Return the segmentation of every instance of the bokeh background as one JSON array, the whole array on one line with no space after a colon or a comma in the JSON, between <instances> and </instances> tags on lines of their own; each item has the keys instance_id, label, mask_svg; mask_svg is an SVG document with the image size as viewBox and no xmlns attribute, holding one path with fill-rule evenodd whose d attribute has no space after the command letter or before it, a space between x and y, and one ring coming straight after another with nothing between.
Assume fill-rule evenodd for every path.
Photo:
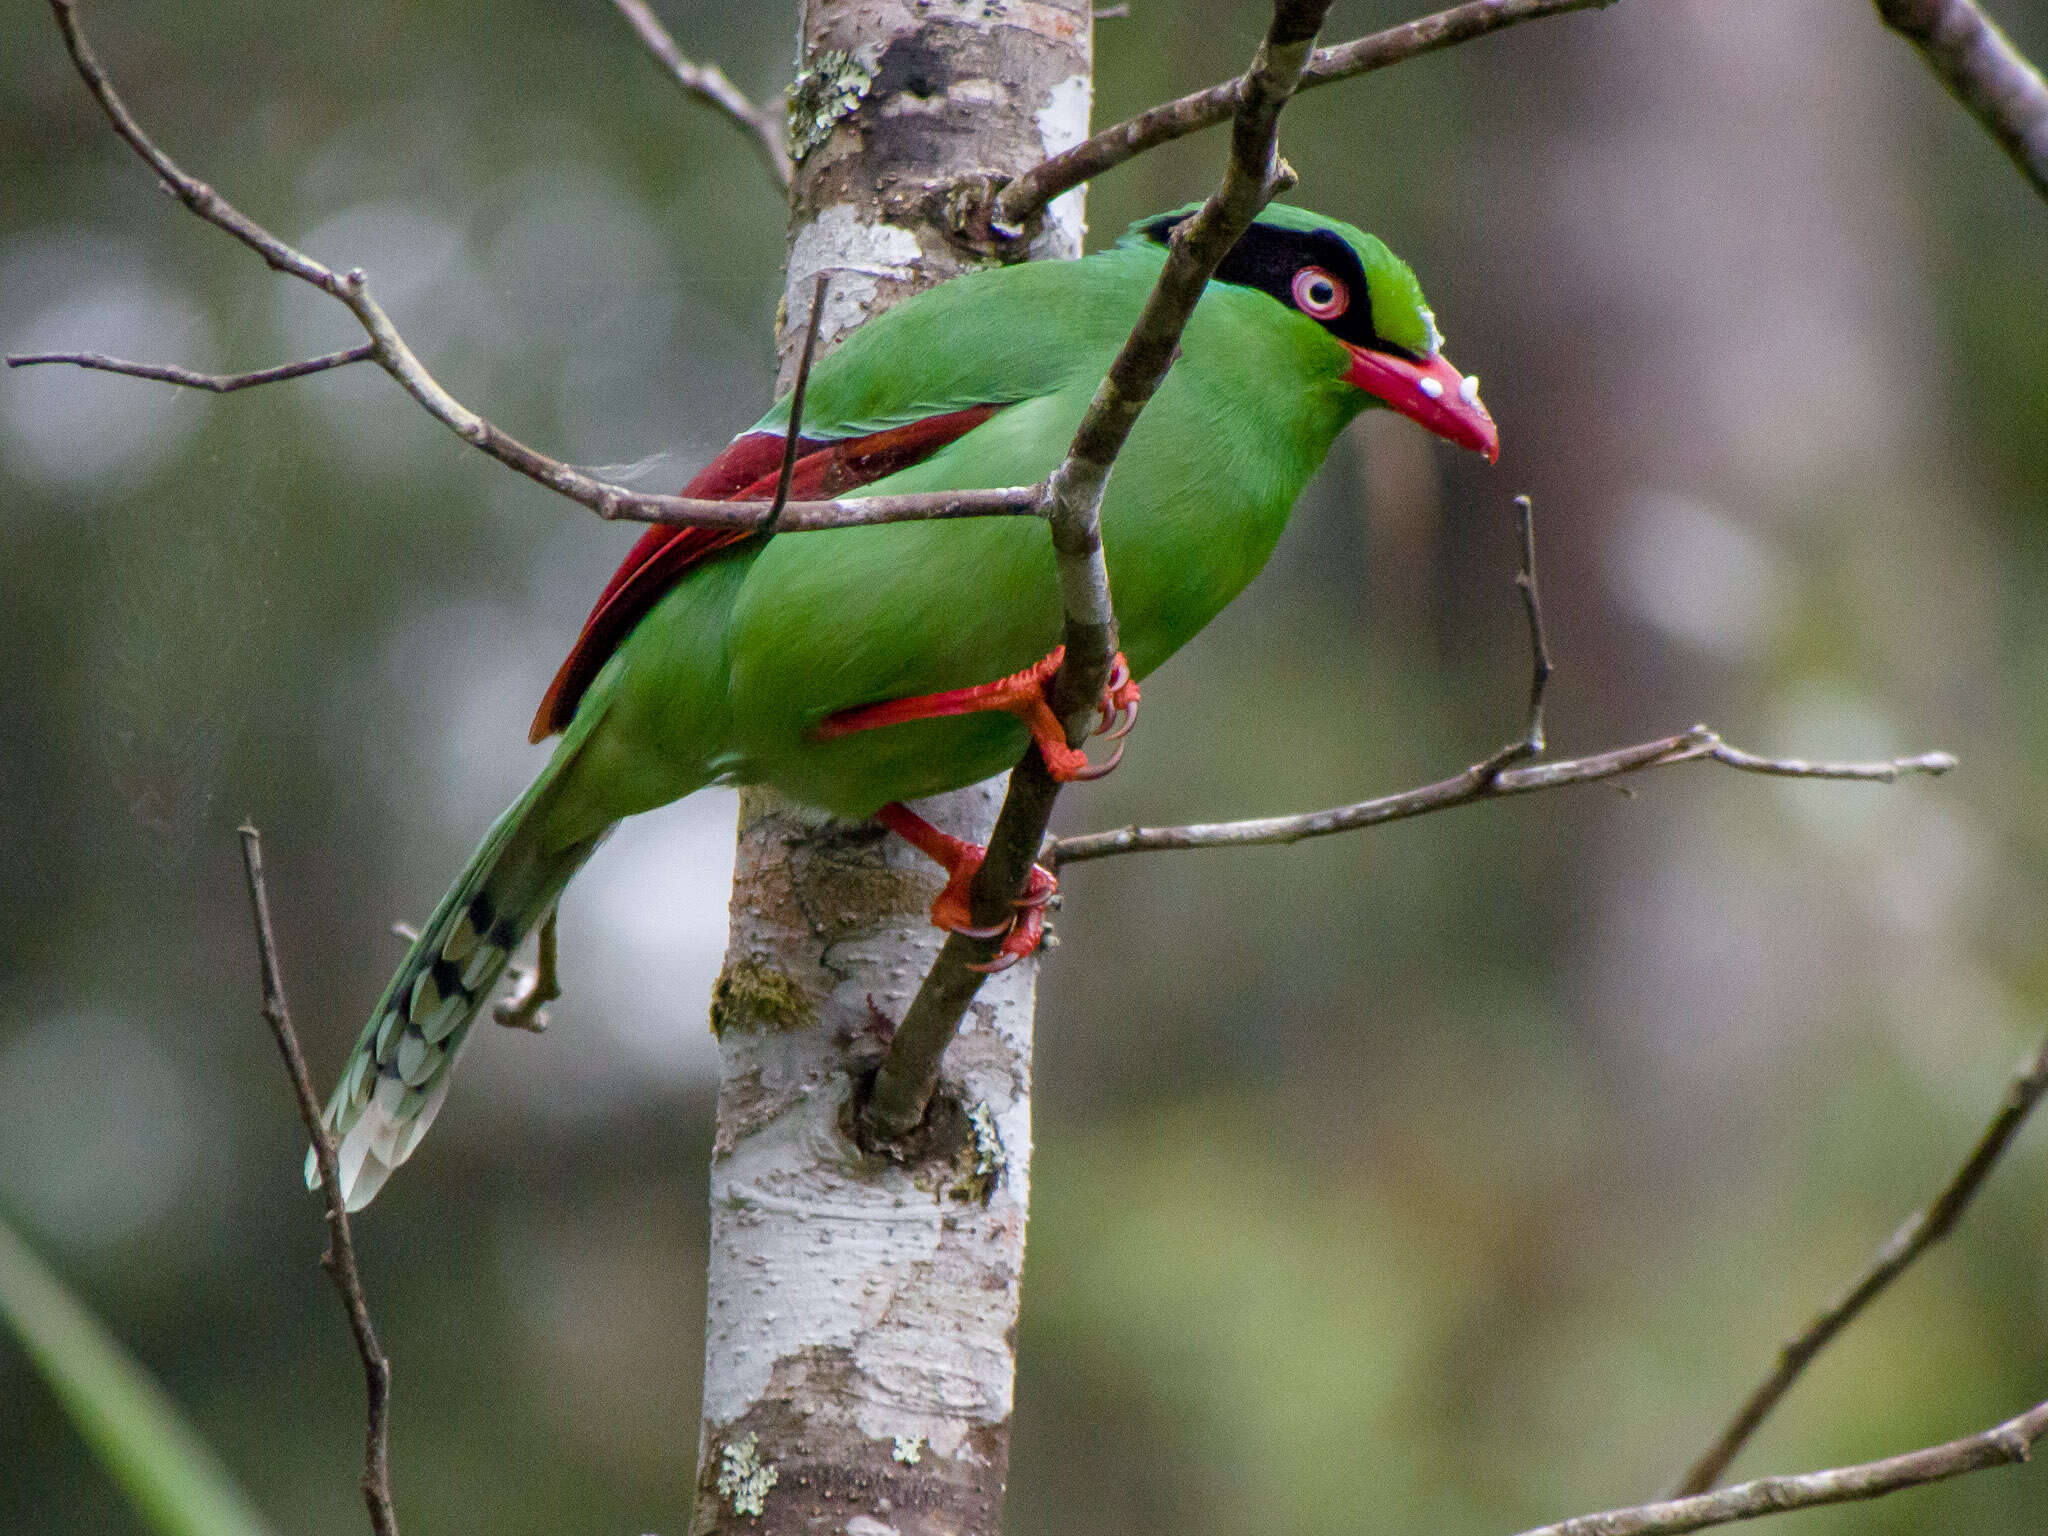
<instances>
[{"instance_id":1,"label":"bokeh background","mask_svg":"<svg viewBox=\"0 0 2048 1536\"><path fill-rule=\"evenodd\" d=\"M1509 496L1536 496L1554 649L1553 743L1587 751L1710 721L1754 750L1842 755L1955 749L1956 775L1892 787L1784 785L1699 766L1292 848L1077 867L1041 994L1034 1210L1011 1496L1013 1533L1497 1533L1666 1488L1799 1324L1959 1159L2048 1009L2048 211L1861 0L1628 0L1303 97L1287 120L1302 200L1379 232L1420 270L1462 366L1481 373L1508 447L1498 472L1383 420L1341 444L1260 584L1154 682L1125 768L1062 804L1068 828L1302 810L1443 776L1514 730L1526 681ZM224 399L50 368L0 376L0 1206L162 1378L284 1531L359 1531L360 1379L325 1277L284 1079L261 1022L233 826L262 824L300 1030L326 1079L399 952L387 924L423 912L536 762L527 713L632 529L608 528L467 450L369 370ZM106 0L85 15L117 79L165 147L282 235L336 266L363 265L418 349L458 395L530 441L654 488L676 484L766 402L784 217L742 138L664 83L607 4ZM713 1048L703 1018L722 942L733 800L709 793L628 826L578 882L563 917L568 996L549 1035L484 1037L431 1141L358 1229L396 1379L396 1487L408 1532L681 1531L695 1437ZM255 367L352 342L345 316L169 204L89 105L40 6L5 0L0 37L0 348L84 347L202 367ZM2048 1394L2048 1193L2036 1127L1966 1225L1816 1367L1737 1470L1775 1472L1879 1455L1972 1431ZM22 1355L0 1338L0 1528L24 1533L139 1529ZM1098 27L1098 124L1242 67L1260 6L1142 1ZM2020 1469L1791 1522L1800 1532L2038 1532L2048 1524L2048 1472ZM791 69L786 6L662 5L684 45L769 96ZM1207 188L1222 150L1214 134L1141 158L1090 193L1095 239ZM1993 0L2020 44L2048 55L2048 14ZM1403 19L1386 0L1346 0L1332 36Z\"/></svg>"}]
</instances>

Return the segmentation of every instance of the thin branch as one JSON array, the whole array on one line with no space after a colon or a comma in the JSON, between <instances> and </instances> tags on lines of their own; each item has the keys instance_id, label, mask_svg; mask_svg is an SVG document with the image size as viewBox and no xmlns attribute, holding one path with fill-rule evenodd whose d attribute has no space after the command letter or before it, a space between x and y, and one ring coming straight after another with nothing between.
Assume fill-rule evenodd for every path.
<instances>
[{"instance_id":1,"label":"thin branch","mask_svg":"<svg viewBox=\"0 0 2048 1536\"><path fill-rule=\"evenodd\" d=\"M2026 1461L2033 1445L2048 1431L2048 1401L1979 1434L1882 1460L1791 1476L1769 1477L1694 1496L1577 1517L1523 1532L1519 1536L1669 1536L1790 1510L1869 1499L1980 1470Z\"/></svg>"},{"instance_id":2,"label":"thin branch","mask_svg":"<svg viewBox=\"0 0 2048 1536\"><path fill-rule=\"evenodd\" d=\"M1594 755L1516 767L1541 753L1545 745L1544 702L1555 668L1549 651L1537 575L1533 504L1527 495L1515 497L1521 557L1515 581L1526 615L1531 659L1530 693L1522 733L1493 754L1453 776L1419 788L1343 806L1292 815L1163 828L1127 828L1046 840L1040 859L1053 868L1122 854L1187 849L1290 844L1489 800L1613 778L1679 763L1708 760L1745 772L1803 778L1890 782L1906 774L1940 775L1956 765L1955 757L1940 751L1872 762L1827 762L1759 756L1730 746L1708 726Z\"/></svg>"},{"instance_id":3,"label":"thin branch","mask_svg":"<svg viewBox=\"0 0 2048 1536\"><path fill-rule=\"evenodd\" d=\"M1943 751L1869 762L1819 762L1761 757L1729 746L1711 728L1701 724L1685 732L1592 755L1503 770L1492 757L1436 783L1391 795L1307 813L1206 824L1152 828L1136 826L1051 840L1043 857L1053 868L1124 854L1203 848L1230 848L1293 843L1485 801L1599 781L1688 762L1712 761L1740 771L1779 776L1890 783L1905 775L1946 773L1957 764L1954 756Z\"/></svg>"},{"instance_id":4,"label":"thin branch","mask_svg":"<svg viewBox=\"0 0 2048 1536\"><path fill-rule=\"evenodd\" d=\"M1098 133L1028 171L1006 185L994 203L994 223L1001 232L1015 235L1052 199L1149 149L1229 120L1237 108L1242 79L1234 79L1153 108ZM1613 4L1616 0L1473 0L1469 3L1311 54L1296 89L1306 90L1348 79L1524 22Z\"/></svg>"},{"instance_id":5,"label":"thin branch","mask_svg":"<svg viewBox=\"0 0 2048 1536\"><path fill-rule=\"evenodd\" d=\"M1170 239L1165 265L1138 321L1091 402L1062 464L1047 481L1046 501L1065 616L1065 659L1049 685L1051 705L1075 746L1085 740L1108 676L1117 633L1099 527L1101 496L1116 456L1173 362L1182 331L1217 266L1263 207L1293 179L1277 154L1278 117L1296 88L1331 0L1274 0L1272 22L1236 92L1231 148L1219 189ZM940 1061L983 977L974 967L989 962L999 941L950 934L894 1035L860 1119L865 1134L880 1144L900 1138L921 1122L937 1082ZM1013 912L1038 854L1059 789L1034 744L1014 772L984 859L970 887L970 912L976 926L994 925Z\"/></svg>"},{"instance_id":6,"label":"thin branch","mask_svg":"<svg viewBox=\"0 0 2048 1536\"><path fill-rule=\"evenodd\" d=\"M1531 683L1522 736L1510 742L1474 769L1491 782L1512 766L1538 756L1545 749L1544 706L1548 686L1554 670L1549 651L1537 578L1533 502L1526 494L1514 498L1521 552L1515 583L1524 608L1531 658Z\"/></svg>"},{"instance_id":7,"label":"thin branch","mask_svg":"<svg viewBox=\"0 0 2048 1536\"><path fill-rule=\"evenodd\" d=\"M1524 742L1530 756L1540 754L1546 746L1543 717L1543 707L1548 684L1555 671L1547 643L1537 574L1533 500L1525 494L1515 498L1521 546L1521 566L1516 578L1517 588L1523 600L1528 629L1532 663L1532 677Z\"/></svg>"},{"instance_id":8,"label":"thin branch","mask_svg":"<svg viewBox=\"0 0 2048 1536\"><path fill-rule=\"evenodd\" d=\"M155 170L165 190L201 218L232 235L255 252L275 270L289 273L340 298L339 279L328 269L286 245L231 206L208 185L188 175L156 147L125 107L84 37L77 21L73 0L49 0L65 44L77 70L119 136Z\"/></svg>"},{"instance_id":9,"label":"thin branch","mask_svg":"<svg viewBox=\"0 0 2048 1536\"><path fill-rule=\"evenodd\" d=\"M787 506L802 441L801 431L806 393L820 331L823 309L831 278L830 272L820 271L815 281L813 300L792 391L783 453L772 503L759 528L763 537L772 536Z\"/></svg>"},{"instance_id":10,"label":"thin branch","mask_svg":"<svg viewBox=\"0 0 2048 1536\"><path fill-rule=\"evenodd\" d=\"M366 1452L361 1487L375 1536L397 1536L398 1527L390 1489L388 1460L389 1362L377 1340L359 1271L339 1175L337 1153L290 1018L264 880L260 834L251 822L238 828L261 968L263 1015L276 1038L319 1169L329 1231L329 1247L320 1260L339 1290L364 1372L366 1384Z\"/></svg>"},{"instance_id":11,"label":"thin branch","mask_svg":"<svg viewBox=\"0 0 2048 1536\"><path fill-rule=\"evenodd\" d=\"M1798 758L1775 758L1752 754L1733 747L1716 738L1712 750L1706 755L1730 768L1768 776L1890 783L1905 775L1939 776L1958 765L1954 754L1939 750L1921 754L1871 762L1820 761Z\"/></svg>"},{"instance_id":12,"label":"thin branch","mask_svg":"<svg viewBox=\"0 0 2048 1536\"><path fill-rule=\"evenodd\" d=\"M225 394L249 387L292 379L375 358L375 343L366 344L311 359L245 373L222 375L200 373L172 365L138 363L91 352L76 352L8 355L5 360L9 368L49 364L65 364Z\"/></svg>"},{"instance_id":13,"label":"thin branch","mask_svg":"<svg viewBox=\"0 0 2048 1536\"><path fill-rule=\"evenodd\" d=\"M754 104L717 66L700 66L689 60L643 0L613 0L647 50L686 93L699 102L723 113L750 136L778 187L786 194L792 182L792 162L785 143L785 126L782 114L767 106Z\"/></svg>"},{"instance_id":14,"label":"thin branch","mask_svg":"<svg viewBox=\"0 0 2048 1536\"><path fill-rule=\"evenodd\" d=\"M985 489L787 502L775 527L781 533L799 533L909 521L1044 515L1042 486ZM587 477L537 453L531 457L543 468L537 472L515 463L514 467L607 518L652 524L755 530L767 520L762 504L709 501L676 496L640 495Z\"/></svg>"},{"instance_id":15,"label":"thin branch","mask_svg":"<svg viewBox=\"0 0 2048 1536\"><path fill-rule=\"evenodd\" d=\"M1972 0L1874 0L1880 19L1914 45L1929 68L2000 146L2041 196L2048 199L2048 82Z\"/></svg>"},{"instance_id":16,"label":"thin branch","mask_svg":"<svg viewBox=\"0 0 2048 1536\"><path fill-rule=\"evenodd\" d=\"M301 279L346 306L372 339L362 359L376 363L433 416L466 441L510 467L608 519L741 530L755 529L767 516L762 505L641 494L594 477L519 442L457 401L426 369L373 296L361 268L338 273L292 247L233 207L209 186L188 175L149 139L121 100L79 28L74 0L49 0L76 69L122 139L151 166L168 190L196 215L233 236L275 269ZM790 503L777 526L788 532L937 518L1038 514L1041 498L1037 487ZM308 363L289 367L315 372ZM276 369L275 377L296 376Z\"/></svg>"},{"instance_id":17,"label":"thin branch","mask_svg":"<svg viewBox=\"0 0 2048 1536\"><path fill-rule=\"evenodd\" d=\"M1882 1246L1857 1281L1780 1350L1774 1369L1749 1397L1711 1448L1690 1468L1674 1491L1674 1498L1702 1493L1712 1488L1741 1449L1814 1358L1924 1252L1949 1234L2048 1089L2048 1040L2012 1078L1997 1109L1966 1159L1931 1203L1908 1218Z\"/></svg>"}]
</instances>

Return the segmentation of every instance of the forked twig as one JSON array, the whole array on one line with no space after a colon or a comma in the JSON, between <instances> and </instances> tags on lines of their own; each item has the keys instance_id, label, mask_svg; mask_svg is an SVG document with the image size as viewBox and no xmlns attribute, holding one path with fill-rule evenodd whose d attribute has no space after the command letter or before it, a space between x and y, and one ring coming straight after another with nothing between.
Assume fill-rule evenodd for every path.
<instances>
[{"instance_id":1,"label":"forked twig","mask_svg":"<svg viewBox=\"0 0 2048 1536\"><path fill-rule=\"evenodd\" d=\"M1749 1439L1814 1358L1923 1253L1950 1233L2048 1089L2048 1040L2009 1082L2001 1103L1963 1163L1931 1203L1908 1218L1881 1247L1866 1269L1841 1296L1782 1346L1773 1369L1751 1394L1715 1442L1686 1473L1674 1490L1673 1498L1702 1493L1713 1487Z\"/></svg>"},{"instance_id":2,"label":"forked twig","mask_svg":"<svg viewBox=\"0 0 2048 1536\"><path fill-rule=\"evenodd\" d=\"M292 247L236 209L207 184L189 175L156 146L126 107L81 31L74 0L48 0L77 71L119 136L151 167L167 190L197 216L238 239L274 269L304 281L346 307L370 337L367 349L239 376L234 388L276 381L358 360L375 362L427 411L473 447L607 519L749 531L759 527L767 512L760 504L643 494L597 478L522 443L461 404L431 375L371 294L362 269L337 272ZM952 517L1039 515L1040 487L1013 488L787 503L777 525L784 532ZM94 354L77 353L33 359L60 361L200 388L220 388L209 376L166 365L132 364ZM32 359L8 359L16 366Z\"/></svg>"},{"instance_id":3,"label":"forked twig","mask_svg":"<svg viewBox=\"0 0 2048 1536\"><path fill-rule=\"evenodd\" d=\"M1762 1478L1699 1495L1580 1516L1519 1533L1523 1536L1670 1536L1780 1512L1869 1499L1980 1470L2023 1462L2048 1428L2048 1400L2022 1414L1975 1435L1876 1461L1796 1475Z\"/></svg>"},{"instance_id":4,"label":"forked twig","mask_svg":"<svg viewBox=\"0 0 2048 1536\"><path fill-rule=\"evenodd\" d=\"M717 66L700 66L689 60L643 0L613 0L647 50L687 94L721 112L749 134L778 187L787 194L792 180L792 163L785 143L783 115L765 105L755 105Z\"/></svg>"},{"instance_id":5,"label":"forked twig","mask_svg":"<svg viewBox=\"0 0 2048 1536\"><path fill-rule=\"evenodd\" d=\"M1399 793L1308 813L1171 827L1128 827L1049 840L1043 857L1055 870L1077 863L1131 853L1288 844L1480 802L1608 779L1687 762L1712 761L1740 771L1773 776L1888 783L1909 775L1939 776L1957 766L1953 754L1939 751L1877 761L1827 762L1758 756L1730 746L1710 727L1698 724L1688 731L1596 754L1502 770L1495 755L1447 779Z\"/></svg>"},{"instance_id":6,"label":"forked twig","mask_svg":"<svg viewBox=\"0 0 2048 1536\"><path fill-rule=\"evenodd\" d=\"M1022 174L1004 187L993 205L994 224L1002 233L1019 234L1026 221L1059 195L1154 147L1230 120L1239 102L1242 76L1162 104L1105 129ZM1617 0L1472 0L1465 4L1311 54L1295 89L1306 90L1352 78L1525 21L1611 5Z\"/></svg>"},{"instance_id":7,"label":"forked twig","mask_svg":"<svg viewBox=\"0 0 2048 1536\"><path fill-rule=\"evenodd\" d=\"M1515 581L1526 615L1531 661L1529 698L1522 734L1485 759L1448 778L1418 788L1342 806L1290 815L1160 828L1137 826L1047 840L1041 858L1053 868L1129 853L1284 844L1351 831L1479 802L1607 779L1686 762L1713 761L1739 771L1787 777L1886 782L1911 774L1940 775L1957 765L1953 755L1941 751L1869 762L1827 762L1759 756L1733 747L1703 723L1673 735L1588 756L1532 763L1545 747L1544 704L1554 666L1549 649L1537 576L1533 505L1527 495L1515 497L1521 553Z\"/></svg>"},{"instance_id":8,"label":"forked twig","mask_svg":"<svg viewBox=\"0 0 2048 1536\"><path fill-rule=\"evenodd\" d=\"M354 1249L336 1151L290 1017L264 879L260 832L246 821L238 828L261 968L262 1011L281 1052L319 1170L329 1232L329 1245L321 1260L340 1293L366 1380L366 1453L361 1488L375 1536L397 1536L398 1528L389 1482L388 1441L390 1365L376 1337Z\"/></svg>"}]
</instances>

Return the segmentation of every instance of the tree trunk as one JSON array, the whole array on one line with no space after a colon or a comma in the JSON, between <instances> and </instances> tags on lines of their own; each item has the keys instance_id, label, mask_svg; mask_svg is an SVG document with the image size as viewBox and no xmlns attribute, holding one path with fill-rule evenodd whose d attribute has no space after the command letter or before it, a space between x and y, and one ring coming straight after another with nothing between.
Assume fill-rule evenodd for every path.
<instances>
[{"instance_id":1,"label":"tree trunk","mask_svg":"<svg viewBox=\"0 0 2048 1536\"><path fill-rule=\"evenodd\" d=\"M850 1083L873 1064L939 946L925 912L939 885L933 867L872 825L834 824L765 793L744 793L728 955L711 1007L722 1067L713 1160L704 1397L693 1530L992 1536L999 1528L1007 1462L1028 1183L1030 1050L1036 964L1027 961L984 987L947 1059L947 1083L917 1144L898 1162L862 1154L845 1132ZM820 270L833 274L820 338L823 347L910 293L991 259L986 231L963 230L962 179L1009 177L1086 135L1090 85L1090 0L811 0L802 7L800 69L790 102L796 174L786 295L779 328L786 386ZM985 838L1000 802L1001 780L919 804L920 813L958 835ZM1082 230L1079 192L1058 200L1028 246L1033 257L1078 256Z\"/></svg>"}]
</instances>

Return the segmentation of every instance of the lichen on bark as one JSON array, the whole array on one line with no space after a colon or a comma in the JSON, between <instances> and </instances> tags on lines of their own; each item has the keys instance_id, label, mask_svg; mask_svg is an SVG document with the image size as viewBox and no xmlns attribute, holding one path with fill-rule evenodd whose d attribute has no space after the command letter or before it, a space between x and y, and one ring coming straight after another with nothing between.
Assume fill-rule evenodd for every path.
<instances>
[{"instance_id":1,"label":"lichen on bark","mask_svg":"<svg viewBox=\"0 0 2048 1536\"><path fill-rule=\"evenodd\" d=\"M747 957L728 960L713 986L709 1024L715 1037L723 1038L728 1029L786 1030L801 1029L816 1022L816 1011L801 985L759 958Z\"/></svg>"},{"instance_id":2,"label":"lichen on bark","mask_svg":"<svg viewBox=\"0 0 2048 1536\"><path fill-rule=\"evenodd\" d=\"M855 54L828 48L815 55L800 72L788 91L788 130L792 158L799 163L828 138L837 121L855 111L874 78L874 69Z\"/></svg>"}]
</instances>

